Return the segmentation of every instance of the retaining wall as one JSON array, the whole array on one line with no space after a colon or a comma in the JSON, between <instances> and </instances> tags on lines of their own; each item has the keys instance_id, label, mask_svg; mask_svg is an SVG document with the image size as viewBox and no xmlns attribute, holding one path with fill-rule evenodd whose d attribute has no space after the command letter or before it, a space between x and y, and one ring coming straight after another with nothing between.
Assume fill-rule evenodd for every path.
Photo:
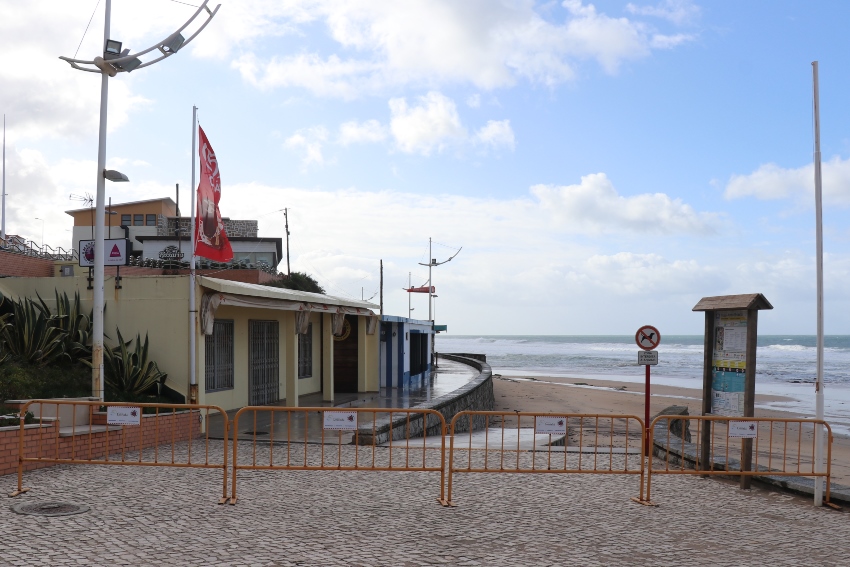
<instances>
[{"instance_id":1,"label":"retaining wall","mask_svg":"<svg viewBox=\"0 0 850 567\"><path fill-rule=\"evenodd\" d=\"M479 371L478 376L459 389L422 404L415 406L410 410L431 409L441 413L448 428L452 418L461 411L491 411L494 407L494 399L491 367L486 362L455 354L438 354L439 358L456 361L471 366ZM434 415L412 414L408 422L407 414L399 414L392 421L388 418L380 419L375 423L374 436L372 426L359 428L357 439L360 445L382 444L392 440L421 437L424 429L427 435L440 435L441 421ZM473 429L484 428L484 418L474 418ZM462 420L455 432L468 431L468 420Z\"/></svg>"},{"instance_id":2,"label":"retaining wall","mask_svg":"<svg viewBox=\"0 0 850 567\"><path fill-rule=\"evenodd\" d=\"M201 436L198 410L192 410L158 415L142 415L141 426L106 426L106 413L98 412L93 415L92 433L89 433L89 425L77 425L74 432L70 427L60 427L60 421L53 418L42 418L42 424L25 425L24 456L28 458L46 458L85 460L100 460L109 455L119 454L123 451L130 452L167 444ZM19 442L20 426L0 427L0 476L16 472L19 459ZM25 471L51 466L56 463L46 461L38 462L28 461L23 463Z\"/></svg>"}]
</instances>

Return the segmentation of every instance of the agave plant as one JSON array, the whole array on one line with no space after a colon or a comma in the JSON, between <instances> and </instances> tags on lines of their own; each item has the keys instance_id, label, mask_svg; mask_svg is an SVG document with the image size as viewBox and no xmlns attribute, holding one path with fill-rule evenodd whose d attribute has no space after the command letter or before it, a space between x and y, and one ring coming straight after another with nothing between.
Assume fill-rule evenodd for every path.
<instances>
[{"instance_id":1,"label":"agave plant","mask_svg":"<svg viewBox=\"0 0 850 567\"><path fill-rule=\"evenodd\" d=\"M104 379L106 387L116 393L137 396L143 394L158 382L163 382L167 376L159 370L157 364L148 358L148 337L147 333L143 344L138 333L135 342L135 347L132 351L128 349L133 341L124 341L120 332L117 328L118 346L104 349ZM83 361L90 366L89 362Z\"/></svg>"},{"instance_id":2,"label":"agave plant","mask_svg":"<svg viewBox=\"0 0 850 567\"><path fill-rule=\"evenodd\" d=\"M11 307L11 313L4 324L0 324L0 340L3 344L3 351L6 357L11 356L39 367L45 366L59 359L67 356L64 347L65 331L58 327L58 317L52 315L46 307L27 298L13 302L0 295L0 303L9 302Z\"/></svg>"},{"instance_id":3,"label":"agave plant","mask_svg":"<svg viewBox=\"0 0 850 567\"><path fill-rule=\"evenodd\" d=\"M75 292L73 305L65 292L60 296L57 290L54 290L57 309L56 326L65 333L63 344L64 351L72 361L91 357L91 348L89 344L91 333L91 324L92 318L91 314L87 315L81 312L79 292ZM49 310L43 299L38 295L39 302L47 313Z\"/></svg>"}]
</instances>

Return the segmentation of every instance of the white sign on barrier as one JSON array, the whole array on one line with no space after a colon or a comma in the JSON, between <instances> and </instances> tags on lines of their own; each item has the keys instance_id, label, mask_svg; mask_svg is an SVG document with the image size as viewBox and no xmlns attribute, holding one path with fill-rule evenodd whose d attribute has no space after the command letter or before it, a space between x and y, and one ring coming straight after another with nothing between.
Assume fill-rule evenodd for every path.
<instances>
[{"instance_id":1,"label":"white sign on barrier","mask_svg":"<svg viewBox=\"0 0 850 567\"><path fill-rule=\"evenodd\" d=\"M140 407L109 406L107 409L107 425L140 425L140 421L142 412Z\"/></svg>"},{"instance_id":2,"label":"white sign on barrier","mask_svg":"<svg viewBox=\"0 0 850 567\"><path fill-rule=\"evenodd\" d=\"M357 430L357 412L351 411L324 411L324 417L323 428L326 430Z\"/></svg>"},{"instance_id":3,"label":"white sign on barrier","mask_svg":"<svg viewBox=\"0 0 850 567\"><path fill-rule=\"evenodd\" d=\"M537 434L562 435L567 433L567 420L566 416L535 416L535 433Z\"/></svg>"},{"instance_id":4,"label":"white sign on barrier","mask_svg":"<svg viewBox=\"0 0 850 567\"><path fill-rule=\"evenodd\" d=\"M756 438L758 431L757 423L753 421L729 421L728 430L728 438Z\"/></svg>"}]
</instances>

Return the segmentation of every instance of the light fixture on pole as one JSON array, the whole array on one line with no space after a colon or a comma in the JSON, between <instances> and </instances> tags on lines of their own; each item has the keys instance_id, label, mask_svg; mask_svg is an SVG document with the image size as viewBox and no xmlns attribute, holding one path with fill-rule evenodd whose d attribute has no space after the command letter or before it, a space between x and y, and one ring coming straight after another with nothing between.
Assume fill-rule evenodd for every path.
<instances>
[{"instance_id":1,"label":"light fixture on pole","mask_svg":"<svg viewBox=\"0 0 850 567\"><path fill-rule=\"evenodd\" d=\"M121 42L110 38L111 0L105 0L103 54L90 60L60 57L75 69L101 74L101 88L98 151L93 282L92 353L92 395L102 400L104 395L103 364L104 267L105 197L105 181L128 181L127 176L113 170L105 170L108 87L108 78L116 76L119 72L130 72L156 63L172 55L195 38L209 23L219 9L220 5L211 11L207 6L209 0L204 0L193 15L176 31L163 40L144 50L131 54L123 46ZM182 32L205 11L206 17L188 39L183 40ZM143 62L141 58L155 50L159 51L158 57Z\"/></svg>"},{"instance_id":2,"label":"light fixture on pole","mask_svg":"<svg viewBox=\"0 0 850 567\"><path fill-rule=\"evenodd\" d=\"M432 278L432 268L446 263L450 261L459 254L462 249L462 247L457 250L457 252L446 260L442 262L438 262L432 255L432 240L429 236L429 264L418 263L421 265L427 265L429 268L428 289L429 303L429 320L432 326L431 341L431 352L432 364L436 365L435 362L434 352L435 348L435 334L433 330L434 321L432 313L432 298L436 296L432 293L435 289Z\"/></svg>"}]
</instances>

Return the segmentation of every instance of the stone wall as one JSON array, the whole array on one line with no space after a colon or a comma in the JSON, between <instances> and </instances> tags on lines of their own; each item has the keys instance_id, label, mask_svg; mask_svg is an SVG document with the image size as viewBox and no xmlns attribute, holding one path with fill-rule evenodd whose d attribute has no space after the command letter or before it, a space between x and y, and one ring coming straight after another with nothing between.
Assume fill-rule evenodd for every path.
<instances>
[{"instance_id":1,"label":"stone wall","mask_svg":"<svg viewBox=\"0 0 850 567\"><path fill-rule=\"evenodd\" d=\"M410 410L433 410L442 415L448 430L453 416L463 411L492 411L494 407L494 399L491 367L486 363L469 357L451 354L438 354L439 358L456 361L471 366L479 371L479 375L461 388L428 402L415 406ZM391 422L389 418L376 420L373 437L373 426L359 428L357 438L360 445L382 444L388 442L391 436L393 440L421 437L424 429L426 435L440 436L441 432L442 422L433 412L414 414L400 413ZM460 419L454 432L469 431L469 421ZM473 430L484 428L484 417L477 417L472 420Z\"/></svg>"}]
</instances>

